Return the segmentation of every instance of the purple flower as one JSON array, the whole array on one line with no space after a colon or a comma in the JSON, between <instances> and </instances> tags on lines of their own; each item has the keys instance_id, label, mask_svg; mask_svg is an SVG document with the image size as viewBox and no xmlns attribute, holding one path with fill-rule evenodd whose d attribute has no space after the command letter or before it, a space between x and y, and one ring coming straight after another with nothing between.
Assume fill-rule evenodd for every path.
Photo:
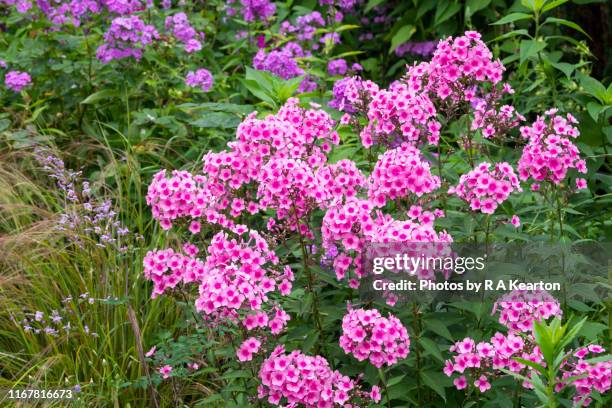
<instances>
[{"instance_id":1,"label":"purple flower","mask_svg":"<svg viewBox=\"0 0 612 408\"><path fill-rule=\"evenodd\" d=\"M293 78L304 74L304 72L298 65L292 52L285 48L280 50L274 50L268 53L260 49L253 59L253 65L255 69L269 72L285 80Z\"/></svg>"},{"instance_id":2,"label":"purple flower","mask_svg":"<svg viewBox=\"0 0 612 408\"><path fill-rule=\"evenodd\" d=\"M329 61L327 68L329 75L333 76L340 75L345 75L348 69L347 63L346 60L342 59L335 59L337 60L333 60Z\"/></svg>"},{"instance_id":3,"label":"purple flower","mask_svg":"<svg viewBox=\"0 0 612 408\"><path fill-rule=\"evenodd\" d=\"M244 20L248 22L259 21L265 22L275 13L276 9L276 5L268 0L241 0L242 8L241 12Z\"/></svg>"},{"instance_id":4,"label":"purple flower","mask_svg":"<svg viewBox=\"0 0 612 408\"><path fill-rule=\"evenodd\" d=\"M132 57L139 61L142 57L142 52L145 47L153 42L153 39L159 38L159 34L152 25L147 25L137 16L131 16L127 17L119 17L112 20L111 26L104 36L105 43L98 48L96 57L105 63L115 60Z\"/></svg>"},{"instance_id":5,"label":"purple flower","mask_svg":"<svg viewBox=\"0 0 612 408\"><path fill-rule=\"evenodd\" d=\"M11 71L6 74L5 79L5 86L9 89L13 90L15 92L20 92L22 89L31 84L31 79L30 75L26 72L16 71Z\"/></svg>"},{"instance_id":6,"label":"purple flower","mask_svg":"<svg viewBox=\"0 0 612 408\"><path fill-rule=\"evenodd\" d=\"M201 68L194 72L192 71L188 72L185 81L187 85L194 88L199 87L202 91L207 92L210 90L213 84L213 76L208 70Z\"/></svg>"},{"instance_id":7,"label":"purple flower","mask_svg":"<svg viewBox=\"0 0 612 408\"><path fill-rule=\"evenodd\" d=\"M425 41L423 42L407 42L400 45L395 49L395 53L398 57L402 57L408 54L424 57L432 55L436 47L437 43L436 41Z\"/></svg>"},{"instance_id":8,"label":"purple flower","mask_svg":"<svg viewBox=\"0 0 612 408\"><path fill-rule=\"evenodd\" d=\"M346 99L345 92L348 84L354 81L354 79L350 77L346 77L339 80L334 83L333 92L333 99L329 102L329 106L335 109L349 113L354 113L355 110L350 103Z\"/></svg>"},{"instance_id":9,"label":"purple flower","mask_svg":"<svg viewBox=\"0 0 612 408\"><path fill-rule=\"evenodd\" d=\"M187 15L183 11L172 16L166 17L165 26L166 31L171 31L173 36L179 41L183 43L187 53L190 53L201 50L202 46L201 42L197 39L204 39L204 33L198 33L190 24Z\"/></svg>"}]
</instances>

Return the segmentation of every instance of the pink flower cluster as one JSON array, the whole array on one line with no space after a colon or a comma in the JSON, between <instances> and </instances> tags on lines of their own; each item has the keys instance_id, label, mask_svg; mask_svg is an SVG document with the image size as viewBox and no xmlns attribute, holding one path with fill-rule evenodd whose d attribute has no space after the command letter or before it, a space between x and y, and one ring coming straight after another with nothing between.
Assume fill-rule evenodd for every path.
<instances>
[{"instance_id":1,"label":"pink flower cluster","mask_svg":"<svg viewBox=\"0 0 612 408\"><path fill-rule=\"evenodd\" d=\"M307 232L306 225L299 221L304 216L313 210L316 206L316 198L324 196L325 191L323 186L315 182L315 177L310 167L304 161L280 158L271 160L263 167L259 179L258 196L260 200L259 204L262 209L272 208L276 210L276 218L280 220L288 219L292 226L298 228L303 232Z\"/></svg>"},{"instance_id":2,"label":"pink flower cluster","mask_svg":"<svg viewBox=\"0 0 612 408\"><path fill-rule=\"evenodd\" d=\"M367 113L369 123L363 131L361 137L365 147L369 147L373 140L393 147L402 142L407 142L418 145L426 141L430 144L437 145L440 135L441 124L436 119L436 108L426 93L417 92L412 89L404 82L395 81L388 90L383 89L371 95Z\"/></svg>"},{"instance_id":3,"label":"pink flower cluster","mask_svg":"<svg viewBox=\"0 0 612 408\"><path fill-rule=\"evenodd\" d=\"M261 384L258 388L258 397L262 399L266 398L270 404L278 406L296 406L301 404L307 407L330 408L336 405L344 405L351 399L356 392L357 385L355 381L337 371L331 369L326 359L320 356L307 356L296 350L286 355L284 346L278 346L262 364L259 373Z\"/></svg>"},{"instance_id":4,"label":"pink flower cluster","mask_svg":"<svg viewBox=\"0 0 612 408\"><path fill-rule=\"evenodd\" d=\"M501 81L504 68L499 60L492 61L493 55L481 38L479 33L472 31L467 31L464 36L450 37L439 42L430 62L423 62L410 68L407 77L408 88L415 92L425 92L432 98L438 99L449 107L464 103L470 103L476 95L475 88L486 82L496 85Z\"/></svg>"},{"instance_id":5,"label":"pink flower cluster","mask_svg":"<svg viewBox=\"0 0 612 408\"><path fill-rule=\"evenodd\" d=\"M166 171L162 170L155 175L148 189L146 199L148 204L152 210L153 217L159 221L162 228L166 230L170 229L174 220L184 217L200 217L204 208L215 198L210 192L205 189L206 178L200 175L194 176L189 172L176 170L171 173L171 177L168 180Z\"/></svg>"},{"instance_id":6,"label":"pink flower cluster","mask_svg":"<svg viewBox=\"0 0 612 408\"><path fill-rule=\"evenodd\" d=\"M324 110L300 108L297 99L291 99L274 115L270 115L263 119L256 118L255 113L248 116L238 127L236 140L228 143L229 151L205 154L202 176L175 170L169 180L165 171L156 174L147 194L147 203L152 206L154 217L160 221L163 228L167 229L179 218L203 219L210 224L217 224L227 228L235 228L233 219L244 213L254 214L263 209L276 210L276 219L285 221L288 228L305 232L295 216L301 217L320 205L330 201L343 199L333 196L335 190L343 194L351 194L353 176L359 178L354 169L343 165L330 167L339 176L338 183L349 183L339 190L333 186L329 191L313 182L317 169L325 165L331 146L339 143L339 136L334 129L334 122ZM348 179L340 177L343 168L353 174ZM269 224L271 228L277 223L272 218ZM236 196L240 189L240 197Z\"/></svg>"},{"instance_id":7,"label":"pink flower cluster","mask_svg":"<svg viewBox=\"0 0 612 408\"><path fill-rule=\"evenodd\" d=\"M597 355L605 352L604 348L596 344L592 344L587 347L581 348L574 353L573 358L565 362L562 367L563 371L560 384L557 385L556 391L559 392L563 387L572 386L576 388L576 394L573 398L573 401L576 406L589 406L592 401L591 395L594 389L601 394L606 393L612 387L612 362L608 361L593 363L587 362L589 355ZM573 378L573 381L568 379ZM562 380L568 380L567 382Z\"/></svg>"},{"instance_id":8,"label":"pink flower cluster","mask_svg":"<svg viewBox=\"0 0 612 408\"><path fill-rule=\"evenodd\" d=\"M97 50L97 58L104 63L108 63L113 60L117 60L132 57L139 61L142 57L144 48L160 36L153 26L145 24L139 16L132 15L127 17L118 17L112 20L110 28L104 35L105 43L100 46Z\"/></svg>"},{"instance_id":9,"label":"pink flower cluster","mask_svg":"<svg viewBox=\"0 0 612 408\"><path fill-rule=\"evenodd\" d=\"M31 84L31 79L30 75L26 72L16 71L9 71L5 76L5 86L9 89L15 92L20 92L24 88Z\"/></svg>"},{"instance_id":10,"label":"pink flower cluster","mask_svg":"<svg viewBox=\"0 0 612 408\"><path fill-rule=\"evenodd\" d=\"M444 231L438 233L434 228L435 217L442 217L443 213L437 210L434 212L424 211L418 206L412 206L407 215L410 220L400 221L379 212L373 214L374 204L369 200L354 198L341 205L330 207L324 216L321 229L322 234L323 246L335 271L338 280L343 280L352 266L355 276L349 282L350 286L358 287L358 279L363 278L364 272L362 262L362 256L366 243L378 244L383 243L416 243L421 242L434 243L447 243L452 242L451 236ZM433 278L431 271L420 270L418 275L420 279L428 279Z\"/></svg>"},{"instance_id":11,"label":"pink flower cluster","mask_svg":"<svg viewBox=\"0 0 612 408\"><path fill-rule=\"evenodd\" d=\"M356 194L366 187L366 178L352 160L344 159L336 163L319 167L315 175L316 183L325 187L325 197L317 197L317 201L321 203L325 206L333 206L341 203L356 196Z\"/></svg>"},{"instance_id":12,"label":"pink flower cluster","mask_svg":"<svg viewBox=\"0 0 612 408\"><path fill-rule=\"evenodd\" d=\"M496 333L489 342L476 343L473 339L467 338L453 345L449 350L457 354L452 359L445 362L444 373L450 377L455 373L461 374L452 381L457 389L463 389L472 385L484 393L491 388L490 380L506 375L501 369L520 374L529 379L534 369L514 359L521 358L545 366L542 355L532 336L528 335L524 337L517 333L510 333L505 336L500 333ZM574 386L577 394L573 397L575 405L588 406L591 402L590 394L596 389L599 393L606 393L611 388L612 374L612 362L587 362L585 358L590 353L598 354L606 351L601 347L595 344L580 349L567 357L561 364L561 377L557 379L556 392L561 392L565 387ZM525 388L534 388L532 383L524 380L522 384Z\"/></svg>"},{"instance_id":13,"label":"pink flower cluster","mask_svg":"<svg viewBox=\"0 0 612 408\"><path fill-rule=\"evenodd\" d=\"M165 30L171 32L176 39L184 44L184 48L187 53L192 53L203 49L200 40L204 38L204 33L196 31L190 24L187 16L184 12L179 12L172 16L168 16L165 21Z\"/></svg>"},{"instance_id":14,"label":"pink flower cluster","mask_svg":"<svg viewBox=\"0 0 612 408\"><path fill-rule=\"evenodd\" d=\"M361 278L363 274L362 259L361 255L366 240L365 235L374 231L374 223L371 216L373 206L368 200L354 199L343 204L329 208L324 217L321 228L323 246L326 250L329 260L332 264L338 280L343 280L349 268L353 265L356 278Z\"/></svg>"},{"instance_id":15,"label":"pink flower cluster","mask_svg":"<svg viewBox=\"0 0 612 408\"><path fill-rule=\"evenodd\" d=\"M369 123L362 128L360 135L364 146L369 147L376 143L393 147L402 142L408 142L416 146L423 144L438 145L442 124L436 119L439 112L450 116L473 112L471 130L482 129L483 137L488 138L506 133L512 128L517 126L525 118L509 105L500 106L501 96L515 92L509 85L501 83L504 68L499 60L494 60L491 52L480 38L478 32L468 31L465 35L440 41L430 62L423 62L410 67L405 77L391 84L389 89L367 86L358 77L349 82L345 78L334 92L333 106L350 113L357 111L367 117Z\"/></svg>"},{"instance_id":16,"label":"pink flower cluster","mask_svg":"<svg viewBox=\"0 0 612 408\"><path fill-rule=\"evenodd\" d=\"M516 373L523 373L528 367L513 358L519 357L539 364L543 364L543 357L538 347L534 345L533 341L525 341L520 335L511 333L506 336L498 332L491 338L490 342L481 342L477 343L470 337L456 343L450 348L450 352L455 353L454 358L445 362L444 373L450 377L456 372L461 375L453 380L456 389L463 389L472 384L482 392L486 391L491 388L489 380L504 374L499 369L506 369Z\"/></svg>"},{"instance_id":17,"label":"pink flower cluster","mask_svg":"<svg viewBox=\"0 0 612 408\"><path fill-rule=\"evenodd\" d=\"M254 337L250 337L243 342L239 348L237 352L237 356L239 361L243 362L247 361L251 361L253 359L253 355L257 353L260 349L261 345L261 341Z\"/></svg>"},{"instance_id":18,"label":"pink flower cluster","mask_svg":"<svg viewBox=\"0 0 612 408\"><path fill-rule=\"evenodd\" d=\"M256 331L261 335L266 329L273 335L280 334L290 319L289 315L277 305L271 305L269 295L276 292L284 296L290 293L294 276L289 266L282 268L278 266L279 260L266 241L257 231L246 231L234 238L222 231L215 235L206 251L208 255L204 261L194 258L198 251L193 244L185 244L182 249L185 254L169 249L149 251L144 260L144 276L154 282L153 298L180 284L195 283L199 285L199 295L195 303L196 310L203 312L212 324L227 323L242 324L249 332ZM237 351L239 361L249 361L259 351L265 336L257 336L246 339Z\"/></svg>"},{"instance_id":19,"label":"pink flower cluster","mask_svg":"<svg viewBox=\"0 0 612 408\"><path fill-rule=\"evenodd\" d=\"M484 138L488 139L505 134L511 129L519 125L521 121L525 121L525 117L516 111L514 107L510 105L505 105L499 106L501 98L503 94L513 94L514 90L508 84L504 84L501 90L495 89L481 97L471 96L471 104L473 108L474 117L471 123L471 129L474 130L482 129L482 134Z\"/></svg>"},{"instance_id":20,"label":"pink flower cluster","mask_svg":"<svg viewBox=\"0 0 612 408\"><path fill-rule=\"evenodd\" d=\"M420 151L414 146L405 143L394 149L388 150L380 156L369 179L369 190L368 195L370 200L375 206L382 207L390 200L405 198L409 197L410 193L420 197L424 194L432 192L440 187L440 178L431 174L429 163L423 160Z\"/></svg>"},{"instance_id":21,"label":"pink flower cluster","mask_svg":"<svg viewBox=\"0 0 612 408\"><path fill-rule=\"evenodd\" d=\"M579 150L571 140L579 137L579 130L572 124L577 124L577 120L570 114L565 117L556 114L556 109L548 110L544 117L540 117L530 126L521 127L521 135L528 140L528 144L524 147L523 152L518 164L518 170L521 181L531 178L537 182L548 181L558 185L566 176L569 169L575 168L578 172L586 174L587 170L585 161L581 159Z\"/></svg>"},{"instance_id":22,"label":"pink flower cluster","mask_svg":"<svg viewBox=\"0 0 612 408\"><path fill-rule=\"evenodd\" d=\"M542 354L538 347L532 334L533 322L561 315L560 304L545 291L514 291L502 297L494 307L493 312L501 307L500 320L510 331L506 336L498 332L488 341L476 343L472 338L466 338L454 344L450 349L454 356L445 362L444 373L450 377L455 373L460 374L452 381L457 389L463 389L471 385L484 392L491 388L490 380L506 375L502 369L520 374L529 379L532 375L534 369L516 360L518 358L534 362L546 367ZM561 377L557 379L556 392L561 392L565 387L572 386L577 390L573 400L576 405L587 406L591 403L590 395L594 389L601 393L607 392L612 384L612 362L588 362L586 358L589 353L598 354L606 351L598 345L589 345L567 355L560 366ZM523 381L522 385L526 388L534 388L530 381Z\"/></svg>"},{"instance_id":23,"label":"pink flower cluster","mask_svg":"<svg viewBox=\"0 0 612 408\"><path fill-rule=\"evenodd\" d=\"M454 194L469 204L473 211L480 211L486 214L493 214L497 207L507 199L512 192L516 191L522 192L518 178L510 164L503 162L498 163L492 168L491 164L487 162L483 162L466 174L462 175L457 186L449 188L449 194Z\"/></svg>"},{"instance_id":24,"label":"pink flower cluster","mask_svg":"<svg viewBox=\"0 0 612 408\"><path fill-rule=\"evenodd\" d=\"M521 332L532 332L534 321L540 322L548 319L552 317L562 317L562 312L559 302L547 292L542 290L525 291L527 290L516 290L502 296L494 305L493 310L494 314L500 309L499 322L512 331Z\"/></svg>"},{"instance_id":25,"label":"pink flower cluster","mask_svg":"<svg viewBox=\"0 0 612 408\"><path fill-rule=\"evenodd\" d=\"M207 251L208 255L204 265L204 272L200 279L199 296L196 302L196 309L210 315L217 311L227 309L234 310L259 311L264 303L268 302L268 294L278 290L282 284L286 295L290 292L293 275L288 266L281 270L272 269L279 261L277 257L260 234L255 231L249 231L247 240L240 238L232 240L226 232L218 232L212 239Z\"/></svg>"},{"instance_id":26,"label":"pink flower cluster","mask_svg":"<svg viewBox=\"0 0 612 408\"><path fill-rule=\"evenodd\" d=\"M143 262L145 277L153 282L154 286L152 297L154 298L163 293L168 289L173 289L179 284L185 284L193 282L199 282L205 274L205 265L201 260L195 257L198 251L196 247L187 243L183 248L185 254L175 251L170 248L163 250L153 251L149 251L146 255Z\"/></svg>"},{"instance_id":27,"label":"pink flower cluster","mask_svg":"<svg viewBox=\"0 0 612 408\"><path fill-rule=\"evenodd\" d=\"M342 323L343 333L339 340L339 344L347 354L351 354L360 361L368 360L378 369L384 365L390 366L395 364L400 360L406 358L409 353L410 340L406 329L396 317L390 314L388 318L383 317L378 310L352 309L344 317Z\"/></svg>"}]
</instances>

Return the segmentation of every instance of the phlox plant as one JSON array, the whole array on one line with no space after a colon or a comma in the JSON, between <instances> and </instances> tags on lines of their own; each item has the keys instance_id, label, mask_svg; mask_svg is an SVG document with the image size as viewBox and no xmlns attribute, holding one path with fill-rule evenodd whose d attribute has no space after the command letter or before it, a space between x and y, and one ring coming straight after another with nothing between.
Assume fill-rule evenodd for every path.
<instances>
[{"instance_id":1,"label":"phlox plant","mask_svg":"<svg viewBox=\"0 0 612 408\"><path fill-rule=\"evenodd\" d=\"M587 173L586 162L572 140L578 136L574 116L549 109L531 123L504 99L515 92L503 79L504 65L494 57L477 32L467 31L464 36L450 37L439 42L430 61L407 67L406 74L386 88L354 75L340 80L331 106L344 112L339 124L318 103L301 104L297 98L289 98L276 113L249 114L238 127L234 138L222 152L207 152L196 172L161 170L150 185L146 201L164 230L176 226L185 230L183 250L168 248L149 252L145 260L145 277L154 282L153 296L185 294L210 327L224 327L238 336L234 345L235 366L248 368L254 377L242 383L251 405L262 401L281 406L361 406L382 401L391 407L392 396L386 373L398 365L410 371L411 335L402 320L389 312L388 317L369 303L349 308L342 318L340 336L324 309L325 284L338 287L344 301L356 302L353 290L359 288L365 271L361 255L367 245L381 243L452 243L455 230L437 225L450 212L470 213L474 220L483 220L483 239L488 243L495 228L521 228L521 219L507 202L526 192L560 200L560 192L575 193L584 185L577 173ZM539 323L562 313L558 302L547 293L516 293L500 298L494 310L502 309L499 321L509 333L496 333L487 343L467 338L451 346L449 352L457 355L442 368L446 375L461 374L452 381L458 390L475 388L483 394L492 388L491 381L509 372L524 379L523 385L541 392L532 368L550 364L548 351L543 349ZM588 404L592 387L602 394L610 388L608 362L592 365L581 356L576 361L566 356L555 363L564 365L560 385L575 387L574 403ZM347 158L334 162L330 159L343 142L339 130L359 136L365 161ZM422 312L415 303L412 329L418 341L413 362L419 370L424 346L429 353L441 353L435 344L420 340L423 323L417 319ZM341 373L344 359L332 351L338 348L364 362L354 378ZM294 319L311 327L308 346L301 352L292 331L299 329ZM444 398L445 391L428 376L419 373L417 381L424 381ZM294 308L292 290L308 296L302 307ZM170 377L172 366L157 367L163 378ZM446 133L453 125L463 129L457 138ZM462 174L447 169L460 159ZM588 381L573 376L577 372L590 372ZM369 375L368 364L378 371L378 379ZM439 279L423 270L423 279ZM559 214L559 233L563 235L563 220ZM326 269L333 271L337 282L327 275ZM584 350L603 352L597 345ZM195 257L203 243L203 258Z\"/></svg>"}]
</instances>

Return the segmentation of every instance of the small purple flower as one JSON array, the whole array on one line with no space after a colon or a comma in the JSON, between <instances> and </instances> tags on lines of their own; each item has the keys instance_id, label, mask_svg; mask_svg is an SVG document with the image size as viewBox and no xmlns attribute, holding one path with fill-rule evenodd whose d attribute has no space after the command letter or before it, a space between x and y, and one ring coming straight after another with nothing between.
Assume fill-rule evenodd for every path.
<instances>
[{"instance_id":1,"label":"small purple flower","mask_svg":"<svg viewBox=\"0 0 612 408\"><path fill-rule=\"evenodd\" d=\"M349 113L353 113L356 111L353 107L346 99L345 92L347 85L355 80L351 77L346 77L339 80L334 83L333 92L333 98L328 105L333 108L345 112Z\"/></svg>"},{"instance_id":2,"label":"small purple flower","mask_svg":"<svg viewBox=\"0 0 612 408\"><path fill-rule=\"evenodd\" d=\"M244 20L248 22L260 21L265 22L275 13L276 9L276 5L268 0L241 0L242 10L241 9L242 15Z\"/></svg>"},{"instance_id":3,"label":"small purple flower","mask_svg":"<svg viewBox=\"0 0 612 408\"><path fill-rule=\"evenodd\" d=\"M213 82L213 76L207 69L201 68L194 72L192 71L188 72L185 80L185 84L193 88L200 88L204 92L208 92L212 88Z\"/></svg>"},{"instance_id":4,"label":"small purple flower","mask_svg":"<svg viewBox=\"0 0 612 408\"><path fill-rule=\"evenodd\" d=\"M333 76L340 75L345 75L348 69L348 66L346 60L342 59L335 59L337 60L333 60L329 61L327 68L329 75Z\"/></svg>"},{"instance_id":5,"label":"small purple flower","mask_svg":"<svg viewBox=\"0 0 612 408\"><path fill-rule=\"evenodd\" d=\"M201 50L202 46L201 42L198 40L204 38L204 33L198 32L190 25L187 15L183 11L172 16L167 16L165 23L165 30L171 32L176 39L184 44L184 48L187 53L190 53Z\"/></svg>"},{"instance_id":6,"label":"small purple flower","mask_svg":"<svg viewBox=\"0 0 612 408\"><path fill-rule=\"evenodd\" d=\"M395 53L398 57L402 57L408 54L410 54L423 57L427 57L433 54L438 42L434 41L414 42L410 41L400 45L395 49Z\"/></svg>"},{"instance_id":7,"label":"small purple flower","mask_svg":"<svg viewBox=\"0 0 612 408\"><path fill-rule=\"evenodd\" d=\"M13 90L15 92L20 92L24 88L31 84L31 79L30 75L26 72L16 71L11 71L6 74L5 79L5 86L9 89Z\"/></svg>"}]
</instances>

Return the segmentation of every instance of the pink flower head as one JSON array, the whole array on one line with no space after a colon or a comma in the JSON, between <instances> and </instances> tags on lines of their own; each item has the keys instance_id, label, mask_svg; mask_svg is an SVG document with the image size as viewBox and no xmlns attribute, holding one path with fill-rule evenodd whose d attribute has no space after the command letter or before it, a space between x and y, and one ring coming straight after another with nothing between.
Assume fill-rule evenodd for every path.
<instances>
[{"instance_id":1,"label":"pink flower head","mask_svg":"<svg viewBox=\"0 0 612 408\"><path fill-rule=\"evenodd\" d=\"M480 211L487 214L492 214L498 206L506 200L513 191L522 191L518 178L509 164L505 162L497 163L492 170L491 164L487 162L483 162L466 174L461 176L458 185L449 189L449 194L454 194L468 203L473 211Z\"/></svg>"},{"instance_id":2,"label":"pink flower head","mask_svg":"<svg viewBox=\"0 0 612 408\"><path fill-rule=\"evenodd\" d=\"M479 388L480 392L484 392L490 389L491 385L488 381L486 377L487 376L482 375L475 381L474 385L478 388Z\"/></svg>"},{"instance_id":3,"label":"pink flower head","mask_svg":"<svg viewBox=\"0 0 612 408\"><path fill-rule=\"evenodd\" d=\"M286 355L284 346L278 346L262 364L259 373L261 384L258 390L258 397L262 399L267 397L268 402L273 405L298 404L310 407L331 407L335 404L344 405L356 391L356 382L338 372L331 369L327 361L321 356L310 356L302 354L298 349Z\"/></svg>"},{"instance_id":4,"label":"pink flower head","mask_svg":"<svg viewBox=\"0 0 612 408\"><path fill-rule=\"evenodd\" d=\"M165 365L158 370L160 374L161 374L163 379L165 379L169 378L171 373L173 369L174 368L169 365Z\"/></svg>"},{"instance_id":5,"label":"pink flower head","mask_svg":"<svg viewBox=\"0 0 612 408\"><path fill-rule=\"evenodd\" d=\"M385 365L391 366L408 355L410 342L407 330L395 316L391 315L387 318L383 317L378 310L352 309L344 316L342 324L343 333L339 341L340 345L347 354L353 354L359 361L368 360L372 364L379 368Z\"/></svg>"},{"instance_id":6,"label":"pink flower head","mask_svg":"<svg viewBox=\"0 0 612 408\"><path fill-rule=\"evenodd\" d=\"M576 169L579 173L586 174L587 170L585 161L580 156L580 151L571 140L579 136L579 130L571 124L574 122L567 117L549 115L544 117L540 117L530 126L521 127L521 135L529 141L524 148L518 164L518 170L521 180L526 180L530 178L537 182L548 181L558 185L565 178L569 169ZM577 181L577 187L583 186L583 182Z\"/></svg>"},{"instance_id":7,"label":"pink flower head","mask_svg":"<svg viewBox=\"0 0 612 408\"><path fill-rule=\"evenodd\" d=\"M408 197L410 193L420 197L424 194L429 193L440 187L440 178L431 174L429 163L423 160L418 148L403 143L400 147L386 152L380 156L369 179L369 200L379 207L385 206L387 200Z\"/></svg>"},{"instance_id":8,"label":"pink flower head","mask_svg":"<svg viewBox=\"0 0 612 408\"><path fill-rule=\"evenodd\" d=\"M499 322L514 331L521 332L531 332L533 329L533 321L539 321L546 320L552 317L560 317L562 313L559 302L555 299L546 291L527 291L517 290L504 295L495 303L493 311L495 313L500 308L500 313Z\"/></svg>"}]
</instances>

